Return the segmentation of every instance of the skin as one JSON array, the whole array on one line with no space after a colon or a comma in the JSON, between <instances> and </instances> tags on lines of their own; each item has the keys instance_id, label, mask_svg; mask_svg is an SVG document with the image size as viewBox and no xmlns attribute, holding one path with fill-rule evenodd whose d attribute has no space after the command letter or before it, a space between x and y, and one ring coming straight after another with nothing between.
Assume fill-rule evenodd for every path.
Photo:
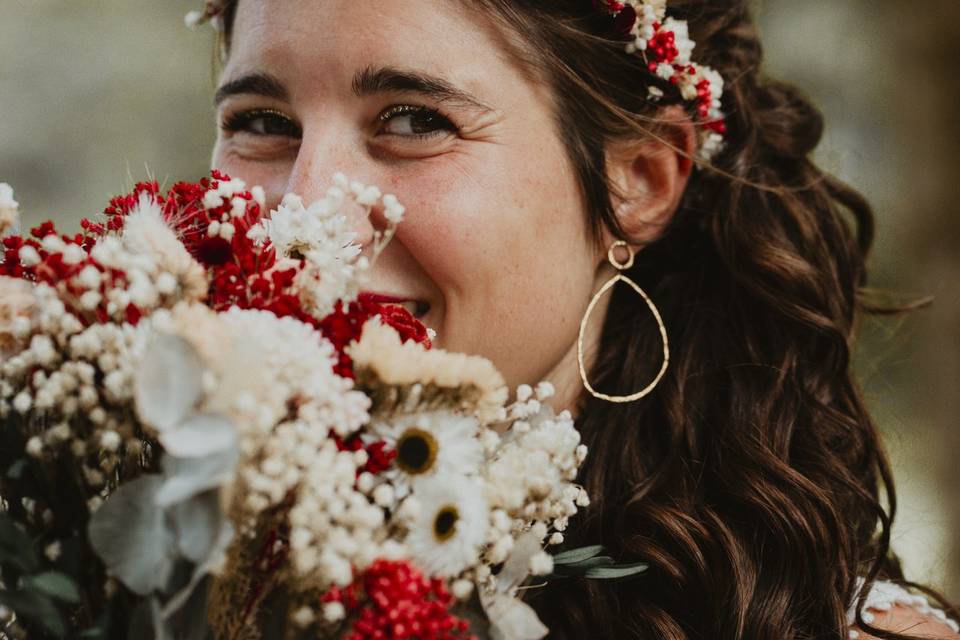
<instances>
[{"instance_id":1,"label":"skin","mask_svg":"<svg viewBox=\"0 0 960 640\"><path fill-rule=\"evenodd\" d=\"M579 187L553 120L553 101L544 83L533 80L503 52L493 27L480 16L449 0L397 0L363 4L349 0L240 0L231 51L221 79L218 113L220 123L256 109L271 113L250 114L236 130L221 128L213 155L213 166L265 188L271 209L290 191L311 201L323 194L336 170L395 194L407 208L407 218L372 270L369 290L430 305L422 320L437 331L438 347L488 357L501 371L510 387L549 378L559 388L555 406L572 409L580 392L576 345L579 322L592 295L613 274L605 250L615 238L607 232L598 244L591 240ZM619 141L608 150L609 178L623 199L614 203L617 215L635 250L656 239L675 211L691 173L695 139L694 127L678 108L666 108L661 114L666 134L659 140L644 138ZM385 69L430 76L475 99L476 105L451 94L393 85L353 90L358 74ZM882 628L917 633L929 638L959 638L946 627L907 608L896 607L876 621ZM353 214L357 240L366 247L383 220L376 210L371 218ZM609 297L598 306L586 340L588 355L597 339ZM233 84L251 74L267 74L274 83ZM411 110L424 108L440 111L441 119Z\"/></svg>"},{"instance_id":2,"label":"skin","mask_svg":"<svg viewBox=\"0 0 960 640\"><path fill-rule=\"evenodd\" d=\"M605 260L610 237L598 244L592 241L579 188L556 128L551 97L543 83L533 81L502 50L492 28L459 4L441 0L393 0L389 3L324 2L265 0L239 3L230 55L222 76L218 116L221 123L258 109L271 112L244 116L238 130L220 129L212 165L265 189L272 209L286 192L296 192L309 202L323 194L336 170L397 195L409 213L372 271L369 290L430 304L423 321L437 331L438 347L487 356L501 371L510 387L549 378L558 388L558 405L571 407L581 390L575 352L579 322L592 295L613 272ZM639 244L650 241L675 209L691 167L660 143L640 141L611 151L611 173L623 191L640 196L635 203L621 202L619 213ZM353 90L358 74L384 69L430 75L475 98L482 107L452 95L435 96L418 88L384 86ZM366 245L383 222L376 211L372 217L353 216L359 241ZM236 82L252 74L269 74L277 87L238 86ZM597 310L587 340L588 354L602 324L607 297ZM442 117L386 111L399 105L404 109L436 109Z\"/></svg>"},{"instance_id":3,"label":"skin","mask_svg":"<svg viewBox=\"0 0 960 640\"><path fill-rule=\"evenodd\" d=\"M936 619L905 606L898 605L885 612L879 614L873 624L878 628L903 634L908 634L914 638L934 640L957 640L960 636L952 631L950 627ZM874 636L861 633L861 639L866 640L880 640Z\"/></svg>"}]
</instances>

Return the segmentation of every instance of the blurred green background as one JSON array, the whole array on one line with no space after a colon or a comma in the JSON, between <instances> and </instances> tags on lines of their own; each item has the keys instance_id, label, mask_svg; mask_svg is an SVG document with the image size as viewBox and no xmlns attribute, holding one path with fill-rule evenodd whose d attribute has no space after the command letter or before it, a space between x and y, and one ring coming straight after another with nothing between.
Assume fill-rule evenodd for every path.
<instances>
[{"instance_id":1,"label":"blurred green background","mask_svg":"<svg viewBox=\"0 0 960 640\"><path fill-rule=\"evenodd\" d=\"M867 321L858 351L857 367L870 404L885 433L899 484L900 507L893 546L903 557L910 578L942 588L955 601L960 600L960 410L960 294L960 158L958 112L960 101L960 0L804 0L766 0L756 5L767 51L768 71L799 85L825 110L827 135L818 153L821 162L868 195L878 211L878 242L872 258L872 285L905 297L934 295L934 307L896 320ZM96 215L110 198L150 175L164 183L201 177L207 169L214 135L212 37L208 31L191 32L183 26L183 14L202 3L189 0L0 0L0 180L13 184L27 226L52 217L68 230L77 229L79 217Z\"/></svg>"}]
</instances>

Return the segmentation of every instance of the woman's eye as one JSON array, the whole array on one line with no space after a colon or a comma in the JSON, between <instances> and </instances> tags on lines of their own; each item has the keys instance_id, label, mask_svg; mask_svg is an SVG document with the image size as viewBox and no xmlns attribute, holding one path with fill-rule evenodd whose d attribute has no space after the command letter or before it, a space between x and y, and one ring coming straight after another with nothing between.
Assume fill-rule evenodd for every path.
<instances>
[{"instance_id":1,"label":"woman's eye","mask_svg":"<svg viewBox=\"0 0 960 640\"><path fill-rule=\"evenodd\" d=\"M382 125L379 133L391 135L421 138L432 137L448 133L454 133L459 130L449 119L436 110L422 106L404 105L398 105L389 108L378 117Z\"/></svg>"},{"instance_id":2,"label":"woman's eye","mask_svg":"<svg viewBox=\"0 0 960 640\"><path fill-rule=\"evenodd\" d=\"M278 136L294 138L300 138L302 134L299 126L290 118L281 112L273 110L257 109L233 114L224 119L222 126L223 129L230 132L243 132L260 136Z\"/></svg>"}]
</instances>

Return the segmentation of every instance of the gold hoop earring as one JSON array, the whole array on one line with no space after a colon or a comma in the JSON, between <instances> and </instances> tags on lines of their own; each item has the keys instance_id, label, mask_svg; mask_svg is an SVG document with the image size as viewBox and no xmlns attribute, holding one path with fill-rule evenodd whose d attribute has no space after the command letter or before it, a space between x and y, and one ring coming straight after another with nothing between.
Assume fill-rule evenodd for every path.
<instances>
[{"instance_id":1,"label":"gold hoop earring","mask_svg":"<svg viewBox=\"0 0 960 640\"><path fill-rule=\"evenodd\" d=\"M643 289L622 273L633 266L635 253L631 247L624 241L615 241L608 250L608 261L619 272L604 284L591 300L581 321L578 339L578 361L580 374L582 382L587 391L597 398L616 403L632 402L649 394L659 383L665 374L669 364L669 344L666 329L658 309ZM658 325L663 345L663 363L658 373L652 382L639 391L627 396L612 396L596 391L587 379L584 361L584 333L591 314L601 296L615 285L619 280L631 286L643 299L652 313ZM625 248L629 254L626 262L620 262L615 255L615 250L621 247Z\"/></svg>"}]
</instances>

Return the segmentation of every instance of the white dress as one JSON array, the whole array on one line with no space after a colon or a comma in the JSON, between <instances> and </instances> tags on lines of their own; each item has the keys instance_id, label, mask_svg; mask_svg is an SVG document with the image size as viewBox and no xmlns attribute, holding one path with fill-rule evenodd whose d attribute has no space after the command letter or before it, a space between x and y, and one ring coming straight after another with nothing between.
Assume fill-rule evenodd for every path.
<instances>
[{"instance_id":1,"label":"white dress","mask_svg":"<svg viewBox=\"0 0 960 640\"><path fill-rule=\"evenodd\" d=\"M944 611L932 607L928 599L921 595L913 594L903 587L894 583L886 581L877 581L872 586L865 600L862 617L865 623L872 623L875 618L875 613L885 612L897 605L908 607L920 613L940 621L948 626L955 632L960 632L960 625L955 621L947 617ZM859 598L855 598L854 603L847 613L848 625L853 626L856 622L856 602ZM854 640L860 637L860 633L852 629L849 634L849 639ZM858 594L864 585L864 579L858 579Z\"/></svg>"}]
</instances>

